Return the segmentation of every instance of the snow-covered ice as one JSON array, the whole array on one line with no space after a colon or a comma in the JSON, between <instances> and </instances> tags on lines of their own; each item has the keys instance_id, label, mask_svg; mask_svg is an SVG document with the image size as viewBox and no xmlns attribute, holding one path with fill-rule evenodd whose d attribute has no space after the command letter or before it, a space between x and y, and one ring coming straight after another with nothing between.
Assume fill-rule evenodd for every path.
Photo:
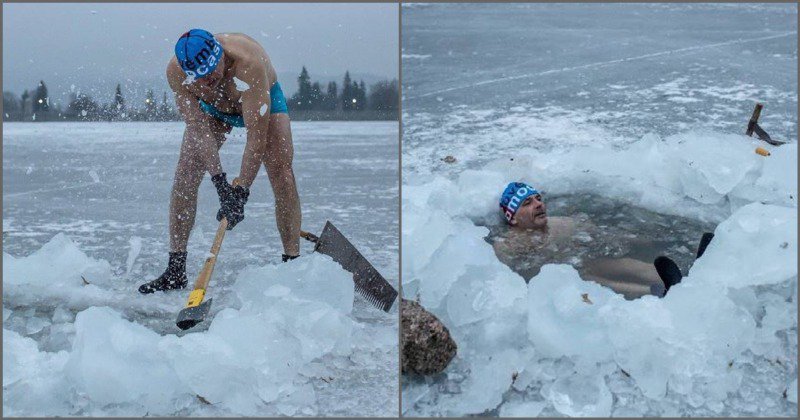
<instances>
[{"instance_id":1,"label":"snow-covered ice","mask_svg":"<svg viewBox=\"0 0 800 420\"><path fill-rule=\"evenodd\" d=\"M142 247L142 238L136 236L132 236L129 241L130 247L126 263L126 269L125 274L128 275L130 274L133 267L135 261L141 251Z\"/></svg>"},{"instance_id":2,"label":"snow-covered ice","mask_svg":"<svg viewBox=\"0 0 800 420\"><path fill-rule=\"evenodd\" d=\"M4 384L6 412L24 415L42 414L57 415L75 414L69 403L80 403L79 413L87 414L108 406L117 406L115 410L137 415L174 413L192 407L200 396L221 411L246 415L282 414L320 414L312 382L321 380L321 371L305 371L304 367L317 360L340 361L359 350L354 342L357 321L351 315L353 304L353 283L349 274L328 258L316 255L279 266L250 267L240 274L232 287L241 303L239 309L225 308L217 314L206 331L188 333L180 337L174 334L161 335L138 323L127 320L117 311L107 306L93 306L78 313L74 323L75 336L70 350L57 352L40 352L35 341L10 330L3 330L8 342L4 344ZM14 271L16 278L37 281L36 261L23 260L28 270ZM46 373L61 385L55 392L50 382L40 382L35 378ZM44 320L26 332L29 336L50 323Z\"/></svg>"},{"instance_id":3,"label":"snow-covered ice","mask_svg":"<svg viewBox=\"0 0 800 420\"><path fill-rule=\"evenodd\" d=\"M189 293L185 291L140 296L135 287L165 270L168 249L167 218L169 192L183 128L182 123L4 123L3 385L4 414L26 416L101 416L362 415L391 416L397 414L397 313L382 313L354 294L351 276L325 256L311 253L312 245L301 243L302 258L280 265L281 246L274 219L272 194L263 171L252 187L244 221L226 235L207 297L213 297L210 320L184 333L173 324ZM295 169L303 210L304 229L319 233L326 220L331 220L396 287L398 278L397 181L397 123L294 123ZM188 249L187 276L192 280L198 274L215 233L218 202L210 182L201 184L196 225ZM244 130L235 130L221 150L222 163L229 173L236 173L244 143ZM100 184L86 179L89 169L105 174ZM368 207L381 217L362 217ZM38 170L21 177L32 164Z\"/></svg>"},{"instance_id":4,"label":"snow-covered ice","mask_svg":"<svg viewBox=\"0 0 800 420\"><path fill-rule=\"evenodd\" d=\"M797 350L797 6L671 5L462 4L404 8L403 53L431 55L426 60L404 58L403 221L403 290L406 298L416 298L447 325L459 346L457 357L443 374L427 379L404 377L402 413L410 416L483 414L509 416L796 416ZM563 264L548 264L528 283L497 259L480 222L499 216L498 195L510 180L521 180L554 194L600 194L625 204L717 225L714 240L684 278L663 300L650 296L628 301L607 287L582 279L574 267ZM791 142L777 148L742 135L756 100L766 104L761 124L773 137ZM770 22L769 29L740 30L762 17ZM726 23L712 29L701 23L724 17ZM689 32L673 26L676 20L699 29ZM537 23L561 18L559 29ZM759 145L773 154L766 158L755 153ZM445 155L454 155L456 163L442 162ZM459 79L440 77L456 72Z\"/></svg>"}]
</instances>

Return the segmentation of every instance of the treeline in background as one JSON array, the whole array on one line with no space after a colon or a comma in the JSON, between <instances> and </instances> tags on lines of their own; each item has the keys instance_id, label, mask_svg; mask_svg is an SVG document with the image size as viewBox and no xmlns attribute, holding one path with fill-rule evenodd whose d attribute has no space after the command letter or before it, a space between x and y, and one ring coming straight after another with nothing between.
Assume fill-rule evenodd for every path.
<instances>
[{"instance_id":1,"label":"treeline in background","mask_svg":"<svg viewBox=\"0 0 800 420\"><path fill-rule=\"evenodd\" d=\"M162 92L161 98L157 98L152 89L146 89L144 103L132 104L126 100L122 86L118 83L111 102L101 104L89 95L80 91L71 93L66 107L52 101L45 82L41 81L35 89L25 90L20 96L8 91L3 91L3 121L181 121L173 102L168 97L167 92ZM336 82L329 82L323 91L319 82L313 82L307 70L304 66L298 78L298 91L288 101L290 117L294 120L394 120L398 119L399 97L399 88L397 80L378 82L367 88L363 80L355 82L347 71L340 87Z\"/></svg>"}]
</instances>

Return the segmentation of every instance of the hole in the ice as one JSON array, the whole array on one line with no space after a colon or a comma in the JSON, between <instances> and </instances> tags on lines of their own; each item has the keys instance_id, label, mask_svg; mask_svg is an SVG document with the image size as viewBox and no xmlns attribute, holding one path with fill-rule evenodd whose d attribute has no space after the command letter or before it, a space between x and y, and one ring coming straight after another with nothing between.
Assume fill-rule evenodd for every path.
<instances>
[{"instance_id":1,"label":"hole in the ice","mask_svg":"<svg viewBox=\"0 0 800 420\"><path fill-rule=\"evenodd\" d=\"M694 261L700 238L704 232L713 232L714 225L686 218L661 214L595 194L572 194L568 195L548 195L544 200L549 218L546 231L512 228L502 220L499 213L474 222L491 230L485 239L494 247L497 258L528 281L538 274L543 265L551 263L565 263L574 266L584 279L596 281L631 299L651 293L650 284L662 284L652 262L659 256L666 256L674 260L685 276Z\"/></svg>"}]
</instances>

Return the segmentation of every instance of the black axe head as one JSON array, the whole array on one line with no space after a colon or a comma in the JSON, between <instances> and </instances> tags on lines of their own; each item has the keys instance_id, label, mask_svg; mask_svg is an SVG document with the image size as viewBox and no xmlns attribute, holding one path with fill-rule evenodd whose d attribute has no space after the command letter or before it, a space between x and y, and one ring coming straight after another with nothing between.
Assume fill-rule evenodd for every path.
<instances>
[{"instance_id":1,"label":"black axe head","mask_svg":"<svg viewBox=\"0 0 800 420\"><path fill-rule=\"evenodd\" d=\"M208 314L210 309L212 300L211 298L196 306L188 307L183 308L179 313L177 318L176 325L182 330L186 330L191 328L203 321Z\"/></svg>"}]
</instances>

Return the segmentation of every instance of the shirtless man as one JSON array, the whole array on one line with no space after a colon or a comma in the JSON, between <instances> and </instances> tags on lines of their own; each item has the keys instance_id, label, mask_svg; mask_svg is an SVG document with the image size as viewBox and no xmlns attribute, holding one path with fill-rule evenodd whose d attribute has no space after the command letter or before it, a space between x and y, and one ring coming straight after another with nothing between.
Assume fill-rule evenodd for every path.
<instances>
[{"instance_id":1,"label":"shirtless man","mask_svg":"<svg viewBox=\"0 0 800 420\"><path fill-rule=\"evenodd\" d=\"M243 34L229 33L214 35L202 29L192 29L181 36L175 46L175 55L169 62L166 72L168 82L174 93L178 109L186 124L171 195L169 216L170 248L168 268L160 277L139 287L141 293L185 288L187 284L185 270L187 242L195 220L199 185L208 171L217 191L221 207L216 219L227 218L229 230L244 219L244 207L249 195L249 190L262 164L266 167L275 199L275 216L284 250L283 262L299 256L299 237L301 218L299 199L292 167L293 147L288 109L274 68L264 49L253 39ZM231 186L222 167L218 151L233 126L246 128L247 137L241 163L238 186Z\"/></svg>"},{"instance_id":2,"label":"shirtless man","mask_svg":"<svg viewBox=\"0 0 800 420\"><path fill-rule=\"evenodd\" d=\"M511 228L502 240L495 241L493 245L496 254L503 263L513 267L512 261L516 257L540 253L545 247L552 246L559 248L574 240L579 222L572 218L560 217L548 217L545 204L540 193L529 185L519 182L511 182L505 189L500 200L500 207L504 218ZM663 256L657 258L653 264L630 258L603 258L587 260L578 268L582 277L607 286L631 298L649 294L664 296L670 287L680 282L682 276L678 267L671 259ZM706 232L703 236L697 255L698 259L714 235ZM536 273L541 267L532 267Z\"/></svg>"}]
</instances>

